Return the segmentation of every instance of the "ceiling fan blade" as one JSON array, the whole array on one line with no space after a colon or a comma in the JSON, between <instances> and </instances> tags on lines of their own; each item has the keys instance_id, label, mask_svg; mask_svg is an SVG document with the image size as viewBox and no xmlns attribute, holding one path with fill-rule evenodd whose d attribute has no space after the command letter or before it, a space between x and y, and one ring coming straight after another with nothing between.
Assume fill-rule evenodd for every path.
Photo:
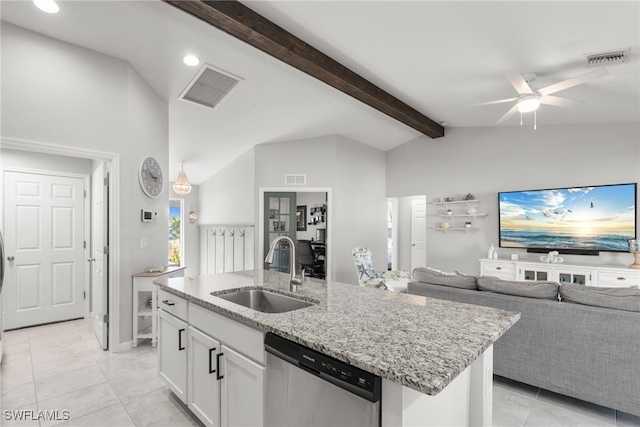
<instances>
[{"instance_id":1,"label":"ceiling fan blade","mask_svg":"<svg viewBox=\"0 0 640 427\"><path fill-rule=\"evenodd\" d=\"M463 105L463 107L472 107L479 106L496 104L510 102L515 101L518 99L514 97L515 98L504 99L493 101L479 103Z\"/></svg>"},{"instance_id":2,"label":"ceiling fan blade","mask_svg":"<svg viewBox=\"0 0 640 427\"><path fill-rule=\"evenodd\" d=\"M561 107L565 107L570 108L581 106L585 102L554 96L548 95L540 97L540 102L543 104Z\"/></svg>"},{"instance_id":3,"label":"ceiling fan blade","mask_svg":"<svg viewBox=\"0 0 640 427\"><path fill-rule=\"evenodd\" d=\"M507 79L512 85L520 95L529 94L533 93L531 89L528 84L520 74L510 74L506 76Z\"/></svg>"},{"instance_id":4,"label":"ceiling fan blade","mask_svg":"<svg viewBox=\"0 0 640 427\"><path fill-rule=\"evenodd\" d=\"M572 87L588 82L588 81L603 77L609 74L608 70L605 68L601 68L590 72L585 73L575 77L546 87L538 90L537 92L544 96L545 95L549 95Z\"/></svg>"},{"instance_id":5,"label":"ceiling fan blade","mask_svg":"<svg viewBox=\"0 0 640 427\"><path fill-rule=\"evenodd\" d=\"M518 107L516 103L512 108L505 113L496 123L501 123L507 120L513 116L518 110Z\"/></svg>"}]
</instances>

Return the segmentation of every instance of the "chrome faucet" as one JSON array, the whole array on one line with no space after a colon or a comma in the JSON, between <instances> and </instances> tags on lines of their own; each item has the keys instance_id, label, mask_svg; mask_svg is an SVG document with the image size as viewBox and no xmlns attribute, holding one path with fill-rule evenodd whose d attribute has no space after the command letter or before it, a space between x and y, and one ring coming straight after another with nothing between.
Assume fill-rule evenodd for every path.
<instances>
[{"instance_id":1,"label":"chrome faucet","mask_svg":"<svg viewBox=\"0 0 640 427\"><path fill-rule=\"evenodd\" d=\"M274 252L276 246L281 240L285 240L289 242L290 246L290 257L289 261L290 277L290 292L297 292L297 286L302 284L301 280L295 277L295 246L293 240L287 236L278 236L273 242L265 259L265 262L270 264L273 263Z\"/></svg>"}]
</instances>

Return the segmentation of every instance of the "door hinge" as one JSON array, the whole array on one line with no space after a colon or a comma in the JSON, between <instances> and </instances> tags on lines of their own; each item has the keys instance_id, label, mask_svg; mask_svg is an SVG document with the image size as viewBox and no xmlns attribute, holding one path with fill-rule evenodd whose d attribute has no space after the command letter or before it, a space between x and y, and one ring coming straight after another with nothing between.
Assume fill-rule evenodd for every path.
<instances>
[{"instance_id":1,"label":"door hinge","mask_svg":"<svg viewBox=\"0 0 640 427\"><path fill-rule=\"evenodd\" d=\"M103 254L108 255L109 255L109 248L108 246L104 246L103 250Z\"/></svg>"},{"instance_id":2,"label":"door hinge","mask_svg":"<svg viewBox=\"0 0 640 427\"><path fill-rule=\"evenodd\" d=\"M87 242L85 241L83 241L83 247L85 250L87 246Z\"/></svg>"},{"instance_id":3,"label":"door hinge","mask_svg":"<svg viewBox=\"0 0 640 427\"><path fill-rule=\"evenodd\" d=\"M86 291L83 291L83 299L86 299Z\"/></svg>"},{"instance_id":4,"label":"door hinge","mask_svg":"<svg viewBox=\"0 0 640 427\"><path fill-rule=\"evenodd\" d=\"M87 198L87 192L88 191L84 190L84 198Z\"/></svg>"},{"instance_id":5,"label":"door hinge","mask_svg":"<svg viewBox=\"0 0 640 427\"><path fill-rule=\"evenodd\" d=\"M103 317L103 323L104 323L108 324L109 322L109 316L108 314L104 314Z\"/></svg>"},{"instance_id":6,"label":"door hinge","mask_svg":"<svg viewBox=\"0 0 640 427\"><path fill-rule=\"evenodd\" d=\"M109 175L107 172L107 176L104 179L104 185L105 187L109 187Z\"/></svg>"}]
</instances>

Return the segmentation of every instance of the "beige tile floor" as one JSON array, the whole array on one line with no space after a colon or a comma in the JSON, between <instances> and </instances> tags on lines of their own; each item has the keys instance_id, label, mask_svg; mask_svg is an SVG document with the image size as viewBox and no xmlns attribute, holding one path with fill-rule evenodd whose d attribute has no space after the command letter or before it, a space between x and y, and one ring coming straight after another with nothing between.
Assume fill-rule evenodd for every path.
<instances>
[{"instance_id":1,"label":"beige tile floor","mask_svg":"<svg viewBox=\"0 0 640 427\"><path fill-rule=\"evenodd\" d=\"M157 377L156 351L147 342L129 352L114 354L100 350L93 334L91 321L79 320L4 333L4 360L0 366L1 410L68 410L71 417L69 421L14 422L1 413L0 426L49 426L53 425L86 426L201 426L200 422L191 415L185 406L174 397ZM494 379L494 427L640 426L640 418L501 378Z\"/></svg>"},{"instance_id":2,"label":"beige tile floor","mask_svg":"<svg viewBox=\"0 0 640 427\"><path fill-rule=\"evenodd\" d=\"M129 352L115 354L103 351L99 347L92 330L91 321L78 320L49 325L6 332L3 340L4 356L0 366L1 412L0 426L50 426L54 425L75 426L202 426L200 422L191 415L186 407L174 397L159 379L157 373L156 351L146 342ZM70 419L66 421L21 421L7 420L4 411L21 409L37 411L69 411ZM63 414L59 412L58 418L63 418Z\"/></svg>"}]
</instances>

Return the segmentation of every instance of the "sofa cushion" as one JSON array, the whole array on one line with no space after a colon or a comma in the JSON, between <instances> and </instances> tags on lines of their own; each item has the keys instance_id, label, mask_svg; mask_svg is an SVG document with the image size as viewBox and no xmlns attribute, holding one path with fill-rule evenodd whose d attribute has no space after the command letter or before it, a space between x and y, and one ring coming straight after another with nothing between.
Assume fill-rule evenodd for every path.
<instances>
[{"instance_id":1,"label":"sofa cushion","mask_svg":"<svg viewBox=\"0 0 640 427\"><path fill-rule=\"evenodd\" d=\"M477 279L479 290L531 298L557 300L558 298L558 290L559 286L556 282L542 281L514 281L502 280L495 277L483 276Z\"/></svg>"},{"instance_id":2,"label":"sofa cushion","mask_svg":"<svg viewBox=\"0 0 640 427\"><path fill-rule=\"evenodd\" d=\"M640 289L631 288L601 287L594 287L572 284L565 284L560 287L560 295L563 301L580 304L636 312L640 312Z\"/></svg>"},{"instance_id":3,"label":"sofa cushion","mask_svg":"<svg viewBox=\"0 0 640 427\"><path fill-rule=\"evenodd\" d=\"M437 285L446 286L464 289L470 289L474 290L477 289L477 278L474 276L460 276L454 273L444 273L433 269L420 267L414 269L412 273L413 279L417 281Z\"/></svg>"}]
</instances>

